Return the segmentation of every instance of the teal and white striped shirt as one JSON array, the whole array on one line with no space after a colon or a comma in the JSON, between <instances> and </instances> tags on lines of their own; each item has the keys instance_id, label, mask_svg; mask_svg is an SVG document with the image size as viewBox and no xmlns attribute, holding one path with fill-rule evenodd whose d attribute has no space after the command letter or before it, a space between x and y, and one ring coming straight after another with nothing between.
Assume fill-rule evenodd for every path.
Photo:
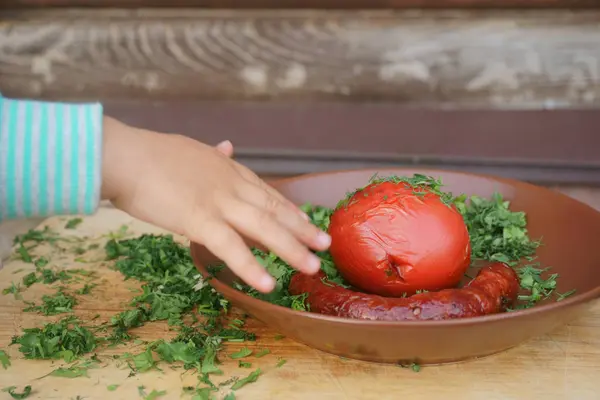
<instances>
[{"instance_id":1,"label":"teal and white striped shirt","mask_svg":"<svg viewBox=\"0 0 600 400\"><path fill-rule=\"evenodd\" d=\"M0 220L28 217L41 217L63 214L91 214L97 209L100 200L102 149L102 118L103 112L101 104L73 104L7 99L0 96Z\"/></svg>"}]
</instances>

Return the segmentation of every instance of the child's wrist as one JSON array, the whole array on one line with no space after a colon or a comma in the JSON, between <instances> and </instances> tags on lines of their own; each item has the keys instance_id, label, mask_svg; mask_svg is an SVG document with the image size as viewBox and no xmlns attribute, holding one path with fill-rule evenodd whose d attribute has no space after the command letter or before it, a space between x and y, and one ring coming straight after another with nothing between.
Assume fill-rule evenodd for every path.
<instances>
[{"instance_id":1,"label":"child's wrist","mask_svg":"<svg viewBox=\"0 0 600 400\"><path fill-rule=\"evenodd\" d=\"M131 164L130 159L130 152L132 148L132 137L135 129L120 122L110 117L105 116L103 120L103 141L102 164L102 178L101 199L106 200L115 201L119 195L122 186L121 179L123 175L127 175Z\"/></svg>"}]
</instances>

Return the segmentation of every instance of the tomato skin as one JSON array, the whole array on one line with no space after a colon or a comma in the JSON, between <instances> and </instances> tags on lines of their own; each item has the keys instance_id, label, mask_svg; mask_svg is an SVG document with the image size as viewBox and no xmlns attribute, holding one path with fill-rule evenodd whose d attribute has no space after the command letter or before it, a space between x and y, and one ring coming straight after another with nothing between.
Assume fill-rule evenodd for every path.
<instances>
[{"instance_id":1,"label":"tomato skin","mask_svg":"<svg viewBox=\"0 0 600 400\"><path fill-rule=\"evenodd\" d=\"M389 297L396 297L413 294L419 290L433 291L457 286L470 264L471 249L468 231L462 216L455 207L444 204L438 195L403 183L384 182L371 184L353 195L345 205L340 205L331 216L329 230L332 240L330 252L341 275L352 285L366 292Z\"/></svg>"}]
</instances>

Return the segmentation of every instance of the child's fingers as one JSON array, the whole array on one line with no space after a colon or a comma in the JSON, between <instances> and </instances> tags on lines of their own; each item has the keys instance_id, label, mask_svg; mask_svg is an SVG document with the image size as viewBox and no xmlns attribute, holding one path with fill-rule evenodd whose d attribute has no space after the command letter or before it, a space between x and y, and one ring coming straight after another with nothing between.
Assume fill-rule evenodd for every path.
<instances>
[{"instance_id":1,"label":"child's fingers","mask_svg":"<svg viewBox=\"0 0 600 400\"><path fill-rule=\"evenodd\" d=\"M240 198L256 207L264 213L271 215L286 229L296 237L303 243L316 250L324 251L329 247L331 240L328 234L322 231L308 220L306 214L286 199L280 200L281 198L267 191L262 187L251 185L242 185Z\"/></svg>"},{"instance_id":2,"label":"child's fingers","mask_svg":"<svg viewBox=\"0 0 600 400\"><path fill-rule=\"evenodd\" d=\"M195 221L187 232L189 239L202 244L212 253L226 264L232 271L249 285L264 293L272 291L275 285L274 280L259 263L238 233L231 227L224 222L213 219L201 219Z\"/></svg>"},{"instance_id":3,"label":"child's fingers","mask_svg":"<svg viewBox=\"0 0 600 400\"><path fill-rule=\"evenodd\" d=\"M238 170L240 173L250 184L258 186L280 200L281 202L300 214L304 219L309 220L308 216L296 205L267 183L250 170L244 167L238 165ZM238 187L238 194L243 198L245 198L244 187Z\"/></svg>"},{"instance_id":4,"label":"child's fingers","mask_svg":"<svg viewBox=\"0 0 600 400\"><path fill-rule=\"evenodd\" d=\"M264 208L259 208L252 205L241 200L235 200L227 205L227 212L224 218L235 228L244 235L258 241L286 261L294 268L300 271L311 274L315 273L319 270L321 262L319 258L315 255L304 245L287 229L278 222L276 216L268 210Z\"/></svg>"},{"instance_id":5,"label":"child's fingers","mask_svg":"<svg viewBox=\"0 0 600 400\"><path fill-rule=\"evenodd\" d=\"M280 200L283 204L289 207L295 211L295 212L299 213L302 218L308 221L309 219L308 215L301 210L298 206L285 197L278 191L274 188L262 180L258 180L258 184L264 191Z\"/></svg>"}]
</instances>

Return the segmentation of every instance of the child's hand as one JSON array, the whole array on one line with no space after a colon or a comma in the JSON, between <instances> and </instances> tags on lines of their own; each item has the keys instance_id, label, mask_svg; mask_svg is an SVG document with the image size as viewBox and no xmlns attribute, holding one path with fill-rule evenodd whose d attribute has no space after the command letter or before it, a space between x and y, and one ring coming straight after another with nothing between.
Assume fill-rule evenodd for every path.
<instances>
[{"instance_id":1,"label":"child's hand","mask_svg":"<svg viewBox=\"0 0 600 400\"><path fill-rule=\"evenodd\" d=\"M274 280L256 260L242 239L245 236L260 242L300 271L313 274L319 270L320 260L307 249L326 250L331 242L329 236L307 221L306 215L247 168L229 158L233 151L231 143L225 142L215 148L179 135L161 134L132 128L106 117L104 124L103 198L110 199L117 207L142 220L187 237L191 240L202 244L223 261L239 276L250 285L263 292L273 290Z\"/></svg>"}]
</instances>

